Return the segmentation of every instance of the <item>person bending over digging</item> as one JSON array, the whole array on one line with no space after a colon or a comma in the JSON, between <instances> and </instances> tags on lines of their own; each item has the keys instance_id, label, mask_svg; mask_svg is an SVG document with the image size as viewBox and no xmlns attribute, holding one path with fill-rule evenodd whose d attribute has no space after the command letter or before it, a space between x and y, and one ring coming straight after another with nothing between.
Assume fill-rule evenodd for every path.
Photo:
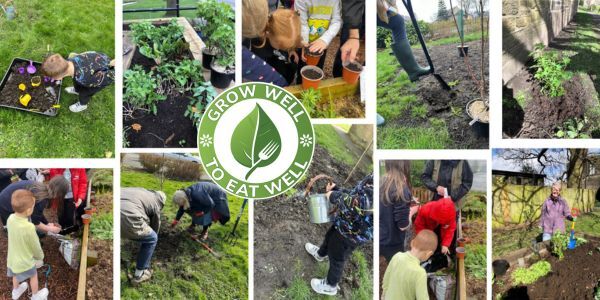
<instances>
[{"instance_id":1,"label":"person bending over digging","mask_svg":"<svg viewBox=\"0 0 600 300\"><path fill-rule=\"evenodd\" d=\"M86 171L82 168L72 168L68 169L49 169L49 179L53 178L57 176L63 176L69 182L68 189L63 206L64 207L58 209L59 223L62 229L60 234L65 235L77 231L79 227L78 221L84 213L85 204L84 202L87 198L87 184L88 184Z\"/></svg>"},{"instance_id":2,"label":"person bending over digging","mask_svg":"<svg viewBox=\"0 0 600 300\"><path fill-rule=\"evenodd\" d=\"M394 255L386 270L382 284L383 293L382 298L386 300L405 299L409 299L426 300L430 299L428 294L427 277L426 271L421 267L420 263L429 259L437 248L438 244L438 239L435 233L430 230L421 230L414 238L411 242L411 250L408 252L400 252Z\"/></svg>"},{"instance_id":3,"label":"person bending over digging","mask_svg":"<svg viewBox=\"0 0 600 300\"><path fill-rule=\"evenodd\" d=\"M38 289L38 282L37 269L43 265L44 254L38 237L36 233L36 228L28 219L33 213L36 201L32 192L22 189L12 192L11 202L14 212L8 219L7 223L8 231L7 276L12 278L13 286L12 295L12 299L19 299L24 292L28 289L27 279L29 279L32 293L31 300L46 299L49 293L48 288Z\"/></svg>"},{"instance_id":4,"label":"person bending over digging","mask_svg":"<svg viewBox=\"0 0 600 300\"><path fill-rule=\"evenodd\" d=\"M173 198L173 202L180 207L171 226L174 227L178 224L182 216L186 213L193 219L187 230L193 235L196 225L204 226L200 235L202 240L208 239L208 230L213 221L218 221L223 225L229 221L230 217L227 196L226 192L217 185L210 182L199 182L185 189L175 191Z\"/></svg>"},{"instance_id":5,"label":"person bending over digging","mask_svg":"<svg viewBox=\"0 0 600 300\"><path fill-rule=\"evenodd\" d=\"M328 183L326 196L337 214L320 247L309 242L305 244L306 251L320 263L329 258L329 268L327 277L323 279L313 278L310 285L316 293L333 296L337 294L345 263L356 248L361 245L371 241L373 237L373 217L372 213L373 181L373 176L369 175L350 191L338 189L334 183Z\"/></svg>"},{"instance_id":6,"label":"person bending over digging","mask_svg":"<svg viewBox=\"0 0 600 300\"><path fill-rule=\"evenodd\" d=\"M446 256L450 255L450 251L456 227L455 208L454 203L448 198L444 198L436 201L431 201L420 207L414 223L415 235L425 229L434 231L440 238L440 244L427 264L426 269L429 272L434 272L449 265Z\"/></svg>"},{"instance_id":7,"label":"person bending over digging","mask_svg":"<svg viewBox=\"0 0 600 300\"><path fill-rule=\"evenodd\" d=\"M560 196L561 186L560 182L555 182L552 186L551 195L546 199L542 205L541 213L540 226L543 231L542 241L546 241L551 240L553 234L557 232L565 233L564 218L573 221L574 219L571 215L569 206L565 199Z\"/></svg>"},{"instance_id":8,"label":"person bending over digging","mask_svg":"<svg viewBox=\"0 0 600 300\"><path fill-rule=\"evenodd\" d=\"M64 59L60 54L55 54L51 55L45 59L41 67L44 74L56 80L61 80L65 77L73 77L73 87L68 87L64 90L69 94L79 95L79 101L68 108L75 113L83 111L87 108L92 96L114 82L115 74L114 66L116 60L111 60L107 55L99 52L90 51L79 54L71 54L68 59Z\"/></svg>"},{"instance_id":9,"label":"person bending over digging","mask_svg":"<svg viewBox=\"0 0 600 300\"><path fill-rule=\"evenodd\" d=\"M129 239L137 242L141 245L137 255L135 272L132 280L132 284L137 285L151 278L153 272L149 269L151 259L158 240L158 232L160 228L160 215L166 199L165 193L161 191L154 191L141 188L122 188L120 204L121 206L120 214L121 218L121 237L125 239Z\"/></svg>"}]
</instances>

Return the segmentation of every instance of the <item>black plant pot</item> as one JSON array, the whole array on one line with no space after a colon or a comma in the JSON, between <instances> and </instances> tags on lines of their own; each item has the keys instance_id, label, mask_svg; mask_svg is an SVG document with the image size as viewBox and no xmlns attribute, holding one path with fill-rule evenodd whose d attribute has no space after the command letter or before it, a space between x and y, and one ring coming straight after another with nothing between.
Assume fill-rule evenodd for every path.
<instances>
[{"instance_id":1,"label":"black plant pot","mask_svg":"<svg viewBox=\"0 0 600 300\"><path fill-rule=\"evenodd\" d=\"M501 259L499 260L494 260L492 264L493 268L493 271L494 275L499 276L503 276L506 272L510 266L509 262L505 260Z\"/></svg>"},{"instance_id":2,"label":"black plant pot","mask_svg":"<svg viewBox=\"0 0 600 300\"><path fill-rule=\"evenodd\" d=\"M485 123L477 121L471 127L474 132L476 137L479 138L485 138L489 136L489 123Z\"/></svg>"},{"instance_id":3,"label":"black plant pot","mask_svg":"<svg viewBox=\"0 0 600 300\"><path fill-rule=\"evenodd\" d=\"M235 70L233 67L225 69L218 65L217 66L214 61L211 65L211 76L210 80L212 85L217 88L224 89L230 86L231 82L235 80Z\"/></svg>"},{"instance_id":4,"label":"black plant pot","mask_svg":"<svg viewBox=\"0 0 600 300\"><path fill-rule=\"evenodd\" d=\"M459 53L459 57L469 56L468 55L469 46L457 46L458 51ZM464 50L464 54L463 52Z\"/></svg>"},{"instance_id":5,"label":"black plant pot","mask_svg":"<svg viewBox=\"0 0 600 300\"><path fill-rule=\"evenodd\" d=\"M202 51L202 64L205 69L211 69L211 63L213 62L215 55L215 54L208 50L208 47L205 47Z\"/></svg>"}]
</instances>

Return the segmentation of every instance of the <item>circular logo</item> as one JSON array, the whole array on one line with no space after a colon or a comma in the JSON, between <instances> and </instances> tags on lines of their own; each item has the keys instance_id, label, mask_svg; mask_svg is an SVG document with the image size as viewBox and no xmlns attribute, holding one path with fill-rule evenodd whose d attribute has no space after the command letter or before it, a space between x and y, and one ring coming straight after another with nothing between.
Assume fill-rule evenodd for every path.
<instances>
[{"instance_id":1,"label":"circular logo","mask_svg":"<svg viewBox=\"0 0 600 300\"><path fill-rule=\"evenodd\" d=\"M198 144L201 160L205 170L215 183L230 193L243 198L260 199L269 198L284 193L300 181L310 165L313 156L315 139L313 127L307 112L297 98L284 89L274 85L263 83L245 83L224 91L208 105L199 125Z\"/></svg>"}]
</instances>

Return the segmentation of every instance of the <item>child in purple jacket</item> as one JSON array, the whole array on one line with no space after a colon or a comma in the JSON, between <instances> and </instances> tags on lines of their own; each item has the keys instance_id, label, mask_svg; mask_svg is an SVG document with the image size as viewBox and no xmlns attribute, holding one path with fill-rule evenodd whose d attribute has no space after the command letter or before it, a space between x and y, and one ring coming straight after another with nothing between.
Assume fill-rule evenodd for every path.
<instances>
[{"instance_id":1,"label":"child in purple jacket","mask_svg":"<svg viewBox=\"0 0 600 300\"><path fill-rule=\"evenodd\" d=\"M551 240L552 235L556 232L565 232L564 218L573 221L568 204L565 199L560 196L561 185L558 182L553 185L551 194L544 202L542 206L540 225L543 231L543 241Z\"/></svg>"}]
</instances>

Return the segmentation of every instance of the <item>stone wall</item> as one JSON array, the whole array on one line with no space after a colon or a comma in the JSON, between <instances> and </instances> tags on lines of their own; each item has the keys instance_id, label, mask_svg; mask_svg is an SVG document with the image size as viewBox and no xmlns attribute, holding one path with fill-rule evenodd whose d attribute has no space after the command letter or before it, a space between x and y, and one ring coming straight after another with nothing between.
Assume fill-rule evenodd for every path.
<instances>
[{"instance_id":1,"label":"stone wall","mask_svg":"<svg viewBox=\"0 0 600 300\"><path fill-rule=\"evenodd\" d=\"M577 12L578 0L503 0L503 79L504 83L509 82L524 65L529 59L529 55L535 44L542 43L546 45L571 21Z\"/></svg>"}]
</instances>

